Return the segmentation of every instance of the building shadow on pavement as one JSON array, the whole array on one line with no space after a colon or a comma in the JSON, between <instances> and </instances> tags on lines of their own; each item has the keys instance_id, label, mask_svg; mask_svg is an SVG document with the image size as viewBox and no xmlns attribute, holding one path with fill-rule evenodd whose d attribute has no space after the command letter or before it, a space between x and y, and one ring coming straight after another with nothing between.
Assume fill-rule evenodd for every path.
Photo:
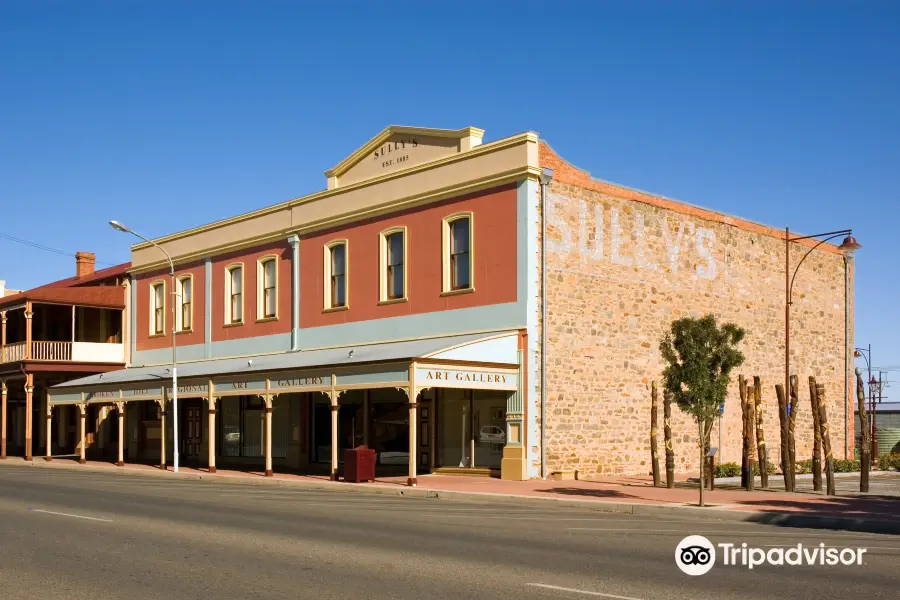
<instances>
[{"instance_id":1,"label":"building shadow on pavement","mask_svg":"<svg viewBox=\"0 0 900 600\"><path fill-rule=\"evenodd\" d=\"M814 503L801 500L784 499L750 500L742 501L741 505L759 512L749 516L746 521L788 527L851 531L900 535L900 497L869 495L864 497L842 496L820 498Z\"/></svg>"}]
</instances>

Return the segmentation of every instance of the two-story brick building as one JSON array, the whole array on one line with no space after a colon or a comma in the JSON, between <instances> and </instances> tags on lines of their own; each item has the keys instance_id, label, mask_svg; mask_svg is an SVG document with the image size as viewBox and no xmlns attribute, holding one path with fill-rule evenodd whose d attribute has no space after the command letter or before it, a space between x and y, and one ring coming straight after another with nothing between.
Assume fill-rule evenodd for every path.
<instances>
[{"instance_id":1,"label":"two-story brick building","mask_svg":"<svg viewBox=\"0 0 900 600\"><path fill-rule=\"evenodd\" d=\"M778 347L784 232L596 180L564 162L532 131L484 144L480 129L442 130L390 126L326 173L326 190L156 240L175 260L175 326L178 351L179 449L181 460L200 465L263 465L267 473L281 469L338 473L343 450L363 443L376 450L381 473L405 473L413 485L419 472L493 474L519 480L555 471L646 473L649 408L647 385L662 372L656 343L674 317L711 311L747 327L747 371L773 384L782 377ZM171 453L171 283L167 264L158 249L144 242L132 248L129 333L131 362L129 368L58 385L51 392L51 405L116 407L122 420L119 460L168 460ZM834 246L824 245L811 256L795 291L793 365L825 382L835 416L844 413L844 260ZM681 470L694 467L692 426L679 414L674 420ZM726 456L734 460L741 441L734 438L737 407L726 410ZM809 446L801 430L800 450Z\"/></svg>"}]
</instances>

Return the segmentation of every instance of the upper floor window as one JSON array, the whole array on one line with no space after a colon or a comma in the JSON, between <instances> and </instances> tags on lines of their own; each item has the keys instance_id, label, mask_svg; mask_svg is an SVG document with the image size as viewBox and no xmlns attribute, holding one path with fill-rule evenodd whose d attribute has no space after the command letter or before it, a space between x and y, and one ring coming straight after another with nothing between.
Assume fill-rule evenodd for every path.
<instances>
[{"instance_id":1,"label":"upper floor window","mask_svg":"<svg viewBox=\"0 0 900 600\"><path fill-rule=\"evenodd\" d=\"M150 331L151 335L160 335L164 332L165 322L165 282L158 282L151 285L150 312Z\"/></svg>"},{"instance_id":2,"label":"upper floor window","mask_svg":"<svg viewBox=\"0 0 900 600\"><path fill-rule=\"evenodd\" d=\"M257 317L260 319L271 319L277 316L277 257L265 257L259 260L258 271L258 312Z\"/></svg>"},{"instance_id":3,"label":"upper floor window","mask_svg":"<svg viewBox=\"0 0 900 600\"><path fill-rule=\"evenodd\" d=\"M325 269L325 310L344 308L348 307L348 240L338 240L325 245L324 263Z\"/></svg>"},{"instance_id":4,"label":"upper floor window","mask_svg":"<svg viewBox=\"0 0 900 600\"><path fill-rule=\"evenodd\" d=\"M242 265L238 264L226 267L226 283L225 287L226 301L226 324L239 324L243 322L243 270Z\"/></svg>"},{"instance_id":5,"label":"upper floor window","mask_svg":"<svg viewBox=\"0 0 900 600\"><path fill-rule=\"evenodd\" d=\"M178 331L188 331L192 330L192 316L193 276L186 276L178 279L178 310L176 315L178 320L176 324Z\"/></svg>"},{"instance_id":6,"label":"upper floor window","mask_svg":"<svg viewBox=\"0 0 900 600\"><path fill-rule=\"evenodd\" d=\"M406 259L406 227L389 229L381 233L381 250L380 254L381 272L381 301L386 302L406 299L407 278Z\"/></svg>"},{"instance_id":7,"label":"upper floor window","mask_svg":"<svg viewBox=\"0 0 900 600\"><path fill-rule=\"evenodd\" d=\"M448 293L473 290L473 258L472 245L473 217L471 212L453 215L444 219L443 230L443 292Z\"/></svg>"}]
</instances>

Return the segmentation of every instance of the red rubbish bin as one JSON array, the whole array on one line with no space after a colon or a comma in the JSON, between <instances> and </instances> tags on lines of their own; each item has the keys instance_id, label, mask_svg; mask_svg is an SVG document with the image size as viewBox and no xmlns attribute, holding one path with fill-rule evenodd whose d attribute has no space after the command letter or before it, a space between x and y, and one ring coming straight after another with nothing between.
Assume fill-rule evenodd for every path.
<instances>
[{"instance_id":1,"label":"red rubbish bin","mask_svg":"<svg viewBox=\"0 0 900 600\"><path fill-rule=\"evenodd\" d=\"M375 451L364 445L351 449L344 450L344 480L347 482L354 482L375 481Z\"/></svg>"}]
</instances>

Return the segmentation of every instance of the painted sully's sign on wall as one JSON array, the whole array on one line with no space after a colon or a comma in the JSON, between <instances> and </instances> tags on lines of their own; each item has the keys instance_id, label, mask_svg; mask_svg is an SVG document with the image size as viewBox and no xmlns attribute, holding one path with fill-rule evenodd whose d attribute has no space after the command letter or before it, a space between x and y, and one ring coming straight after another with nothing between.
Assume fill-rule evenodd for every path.
<instances>
[{"instance_id":1,"label":"painted sully's sign on wall","mask_svg":"<svg viewBox=\"0 0 900 600\"><path fill-rule=\"evenodd\" d=\"M648 271L663 273L683 273L687 270L700 279L714 280L719 272L719 266L715 257L717 245L715 230L698 226L689 219L674 214L667 218L613 205L608 207L602 203L571 199L567 196L550 193L548 197L548 253L566 256L580 255L582 262L608 262L615 265L639 267Z\"/></svg>"}]
</instances>

